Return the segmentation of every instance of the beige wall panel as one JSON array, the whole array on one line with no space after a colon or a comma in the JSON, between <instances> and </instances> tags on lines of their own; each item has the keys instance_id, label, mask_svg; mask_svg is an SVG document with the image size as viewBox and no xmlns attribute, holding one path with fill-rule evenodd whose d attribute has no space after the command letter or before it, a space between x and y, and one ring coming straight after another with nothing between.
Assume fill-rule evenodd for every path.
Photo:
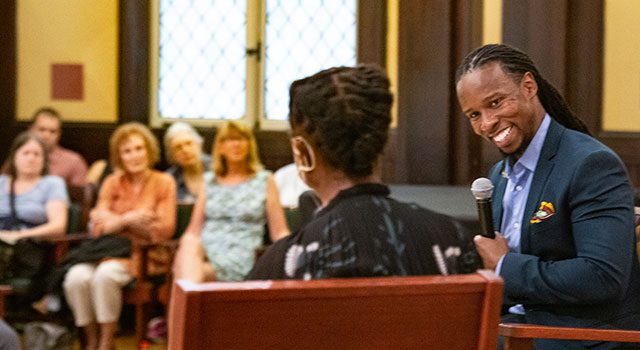
<instances>
[{"instance_id":1,"label":"beige wall panel","mask_svg":"<svg viewBox=\"0 0 640 350\"><path fill-rule=\"evenodd\" d=\"M88 122L116 122L118 114L118 0L21 0L17 2L17 120L27 120L35 110L42 106L50 106L59 110L64 120ZM52 63L73 64L81 64L83 68L83 100L51 100L51 67Z\"/></svg>"},{"instance_id":2,"label":"beige wall panel","mask_svg":"<svg viewBox=\"0 0 640 350\"><path fill-rule=\"evenodd\" d=\"M604 53L603 104L602 126L605 131L617 131L636 132L640 131L640 58L640 41L638 37L640 33L640 1L634 0L606 0L605 4Z\"/></svg>"},{"instance_id":3,"label":"beige wall panel","mask_svg":"<svg viewBox=\"0 0 640 350\"><path fill-rule=\"evenodd\" d=\"M502 0L485 0L483 8L483 45L487 44L502 43Z\"/></svg>"}]
</instances>

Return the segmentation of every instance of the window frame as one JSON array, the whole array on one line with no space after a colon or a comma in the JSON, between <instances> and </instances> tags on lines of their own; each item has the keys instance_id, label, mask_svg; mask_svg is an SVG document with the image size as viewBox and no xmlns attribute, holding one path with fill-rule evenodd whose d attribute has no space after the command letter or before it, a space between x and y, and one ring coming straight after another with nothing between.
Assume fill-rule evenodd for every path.
<instances>
[{"instance_id":1,"label":"window frame","mask_svg":"<svg viewBox=\"0 0 640 350\"><path fill-rule=\"evenodd\" d=\"M265 95L266 47L265 43L266 35L266 0L252 1L247 0L247 49L259 48L259 55L246 55L245 115L238 119L232 119L255 129L274 131L283 131L289 128L288 120L274 120L266 118L265 103ZM159 61L160 57L159 35L160 25L159 4L160 0L152 0L150 4L149 73L149 124L153 127L162 127L176 121L186 122L197 127L219 127L229 119L178 118L174 119L161 117L159 110L158 92L159 86ZM360 41L361 37L360 21L360 12L362 0L356 0L356 44L355 51L356 61L359 62Z\"/></svg>"}]
</instances>

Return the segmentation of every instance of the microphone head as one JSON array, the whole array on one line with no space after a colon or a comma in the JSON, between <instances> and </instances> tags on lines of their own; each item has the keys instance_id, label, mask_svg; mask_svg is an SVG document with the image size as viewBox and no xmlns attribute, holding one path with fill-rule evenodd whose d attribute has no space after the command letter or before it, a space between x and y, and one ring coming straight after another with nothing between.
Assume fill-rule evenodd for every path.
<instances>
[{"instance_id":1,"label":"microphone head","mask_svg":"<svg viewBox=\"0 0 640 350\"><path fill-rule=\"evenodd\" d=\"M473 181L471 188L471 192L476 200L487 200L491 199L492 194L494 186L491 181L487 178L482 177Z\"/></svg>"}]
</instances>

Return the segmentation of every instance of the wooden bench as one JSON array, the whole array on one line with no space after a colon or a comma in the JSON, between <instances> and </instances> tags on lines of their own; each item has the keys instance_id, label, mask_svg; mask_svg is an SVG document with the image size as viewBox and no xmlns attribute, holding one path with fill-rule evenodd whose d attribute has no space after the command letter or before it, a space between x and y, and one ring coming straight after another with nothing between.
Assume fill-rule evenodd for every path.
<instances>
[{"instance_id":1,"label":"wooden bench","mask_svg":"<svg viewBox=\"0 0 640 350\"><path fill-rule=\"evenodd\" d=\"M497 343L497 335L502 295L503 280L490 271L480 271L476 274L449 276L425 276L336 279L305 281L256 281L232 283L223 282L196 284L186 281L177 281L173 286L174 300L168 349L280 349L459 349L495 350Z\"/></svg>"}]
</instances>

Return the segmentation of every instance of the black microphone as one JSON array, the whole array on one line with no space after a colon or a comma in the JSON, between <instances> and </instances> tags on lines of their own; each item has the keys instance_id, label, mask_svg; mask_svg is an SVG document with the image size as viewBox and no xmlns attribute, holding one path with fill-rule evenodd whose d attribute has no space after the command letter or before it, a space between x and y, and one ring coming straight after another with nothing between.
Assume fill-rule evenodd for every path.
<instances>
[{"instance_id":1,"label":"black microphone","mask_svg":"<svg viewBox=\"0 0 640 350\"><path fill-rule=\"evenodd\" d=\"M495 233L493 227L491 198L494 186L488 178L478 178L472 183L471 190L472 193L477 202L478 213L481 229L481 234L486 237L491 238L495 238Z\"/></svg>"}]
</instances>

